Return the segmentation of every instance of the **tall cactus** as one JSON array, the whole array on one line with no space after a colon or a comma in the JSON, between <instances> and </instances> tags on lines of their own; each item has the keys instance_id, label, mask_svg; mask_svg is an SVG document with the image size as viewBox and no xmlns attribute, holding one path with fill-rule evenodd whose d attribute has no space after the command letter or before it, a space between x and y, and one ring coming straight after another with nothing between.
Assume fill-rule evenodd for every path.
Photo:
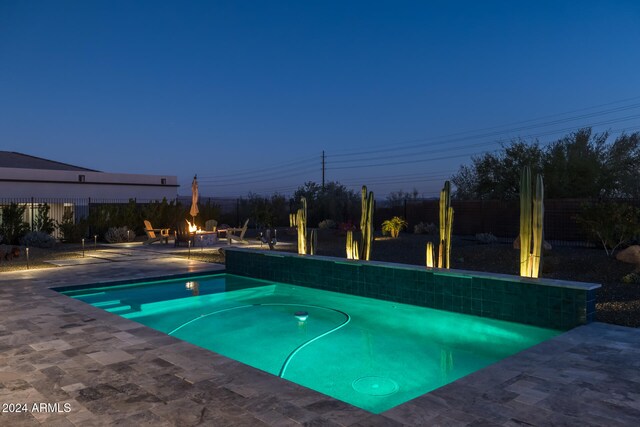
<instances>
[{"instance_id":1,"label":"tall cactus","mask_svg":"<svg viewBox=\"0 0 640 427\"><path fill-rule=\"evenodd\" d=\"M308 247L310 256L311 255L315 255L316 254L317 240L317 229L313 228L312 227L310 234L309 243Z\"/></svg>"},{"instance_id":2,"label":"tall cactus","mask_svg":"<svg viewBox=\"0 0 640 427\"><path fill-rule=\"evenodd\" d=\"M290 228L296 227L297 213L290 213L289 216Z\"/></svg>"},{"instance_id":3,"label":"tall cactus","mask_svg":"<svg viewBox=\"0 0 640 427\"><path fill-rule=\"evenodd\" d=\"M307 252L307 202L305 197L301 197L302 208L298 209L296 216L296 223L298 231L298 253L302 255L306 254Z\"/></svg>"},{"instance_id":4,"label":"tall cactus","mask_svg":"<svg viewBox=\"0 0 640 427\"><path fill-rule=\"evenodd\" d=\"M527 277L537 278L539 275L542 253L543 238L544 194L543 179L541 175L537 174L536 181L535 195L532 196L531 175L530 167L524 167L521 174L520 189L520 276Z\"/></svg>"},{"instance_id":5,"label":"tall cactus","mask_svg":"<svg viewBox=\"0 0 640 427\"><path fill-rule=\"evenodd\" d=\"M362 234L362 245L360 249L360 255L359 259L370 260L370 256L373 239L373 213L374 197L373 192L367 192L367 187L363 185L362 188L362 209L360 225Z\"/></svg>"},{"instance_id":6,"label":"tall cactus","mask_svg":"<svg viewBox=\"0 0 640 427\"><path fill-rule=\"evenodd\" d=\"M358 243L357 240L353 240L353 230L347 231L346 249L346 253L347 259L359 259Z\"/></svg>"},{"instance_id":7,"label":"tall cactus","mask_svg":"<svg viewBox=\"0 0 640 427\"><path fill-rule=\"evenodd\" d=\"M353 238L353 231L347 231L346 251L347 259L357 259L370 260L371 248L373 240L373 220L374 198L373 192L367 192L367 186L362 186L362 209L360 225L362 236L362 242L360 246L357 240Z\"/></svg>"},{"instance_id":8,"label":"tall cactus","mask_svg":"<svg viewBox=\"0 0 640 427\"><path fill-rule=\"evenodd\" d=\"M434 262L434 247L432 242L428 242L426 246L426 266L429 268L433 268L435 263Z\"/></svg>"},{"instance_id":9,"label":"tall cactus","mask_svg":"<svg viewBox=\"0 0 640 427\"><path fill-rule=\"evenodd\" d=\"M450 255L451 245L452 227L454 212L453 208L450 205L450 185L449 181L446 181L440 194L439 215L439 234L440 238L438 260L438 268L450 268Z\"/></svg>"}]
</instances>

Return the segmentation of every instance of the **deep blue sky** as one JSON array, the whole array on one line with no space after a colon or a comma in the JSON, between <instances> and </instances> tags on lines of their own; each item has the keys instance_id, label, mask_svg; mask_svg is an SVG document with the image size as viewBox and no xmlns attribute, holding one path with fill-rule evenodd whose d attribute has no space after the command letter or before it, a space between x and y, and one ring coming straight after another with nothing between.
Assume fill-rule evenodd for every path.
<instances>
[{"instance_id":1,"label":"deep blue sky","mask_svg":"<svg viewBox=\"0 0 640 427\"><path fill-rule=\"evenodd\" d=\"M640 107L526 130L504 132L516 125L500 128L503 133L481 138L479 129L545 117L536 124L640 103L640 98L586 110L582 109L640 96L640 1L388 1L317 1L193 2L69 1L41 2L0 0L0 149L21 152L106 171L177 175L186 195L194 172L200 176L203 196L246 195L248 191L288 193L306 180L320 181L320 152L327 152L327 180L338 180L356 188L366 182L381 197L390 191L415 188L429 197L470 153L497 148L495 142L520 135L538 135L544 143L554 131L605 121L597 129L640 129L640 118L617 120L640 115ZM437 137L470 130L467 139L433 145ZM398 147L397 151L361 154L382 148ZM415 149L404 148L416 139Z\"/></svg>"}]
</instances>

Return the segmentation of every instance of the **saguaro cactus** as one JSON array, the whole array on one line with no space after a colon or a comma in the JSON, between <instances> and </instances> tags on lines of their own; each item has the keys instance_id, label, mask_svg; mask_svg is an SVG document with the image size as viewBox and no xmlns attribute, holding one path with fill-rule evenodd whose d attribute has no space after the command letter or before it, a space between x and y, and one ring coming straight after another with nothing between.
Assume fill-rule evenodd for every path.
<instances>
[{"instance_id":1,"label":"saguaro cactus","mask_svg":"<svg viewBox=\"0 0 640 427\"><path fill-rule=\"evenodd\" d=\"M370 258L371 248L373 240L373 217L374 197L373 192L367 192L367 186L362 186L362 209L360 225L362 236L362 242L360 246L357 240L353 239L353 231L347 231L346 251L347 259L358 259L369 260Z\"/></svg>"},{"instance_id":2,"label":"saguaro cactus","mask_svg":"<svg viewBox=\"0 0 640 427\"><path fill-rule=\"evenodd\" d=\"M438 268L450 268L450 258L451 240L454 211L450 204L450 185L449 181L446 181L440 194L439 215L439 226L440 236L438 260Z\"/></svg>"},{"instance_id":3,"label":"saguaro cactus","mask_svg":"<svg viewBox=\"0 0 640 427\"><path fill-rule=\"evenodd\" d=\"M311 255L315 255L316 251L317 243L317 229L313 228L312 227L310 234L310 236L308 244L308 249L309 249L308 253Z\"/></svg>"},{"instance_id":4,"label":"saguaro cactus","mask_svg":"<svg viewBox=\"0 0 640 427\"><path fill-rule=\"evenodd\" d=\"M432 242L428 242L426 246L426 266L429 268L433 268L435 264L434 259L434 247Z\"/></svg>"},{"instance_id":5,"label":"saguaro cactus","mask_svg":"<svg viewBox=\"0 0 640 427\"><path fill-rule=\"evenodd\" d=\"M297 213L291 213L289 214L290 228L296 227Z\"/></svg>"},{"instance_id":6,"label":"saguaro cactus","mask_svg":"<svg viewBox=\"0 0 640 427\"><path fill-rule=\"evenodd\" d=\"M521 174L520 194L520 275L524 277L530 277L535 278L539 277L539 273L542 255L543 235L543 225L544 207L543 200L544 194L543 179L541 175L537 173L536 182L535 195L532 196L531 177L530 167L524 167Z\"/></svg>"},{"instance_id":7,"label":"saguaro cactus","mask_svg":"<svg viewBox=\"0 0 640 427\"><path fill-rule=\"evenodd\" d=\"M305 197L301 197L302 208L298 209L296 216L296 223L298 231L298 253L302 255L306 254L307 252L307 202Z\"/></svg>"},{"instance_id":8,"label":"saguaro cactus","mask_svg":"<svg viewBox=\"0 0 640 427\"><path fill-rule=\"evenodd\" d=\"M359 259L358 243L357 240L353 240L353 230L347 231L346 249L346 253L347 259Z\"/></svg>"},{"instance_id":9,"label":"saguaro cactus","mask_svg":"<svg viewBox=\"0 0 640 427\"><path fill-rule=\"evenodd\" d=\"M362 209L360 225L362 234L362 246L360 249L360 259L370 260L370 256L373 239L373 213L374 197L373 192L367 192L367 187L363 185L362 190Z\"/></svg>"}]
</instances>

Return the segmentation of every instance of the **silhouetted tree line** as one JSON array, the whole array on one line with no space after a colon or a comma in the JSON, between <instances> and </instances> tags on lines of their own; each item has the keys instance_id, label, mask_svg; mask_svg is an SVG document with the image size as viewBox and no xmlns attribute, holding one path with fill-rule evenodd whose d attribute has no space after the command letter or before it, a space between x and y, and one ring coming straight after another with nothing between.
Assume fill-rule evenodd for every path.
<instances>
[{"instance_id":1,"label":"silhouetted tree line","mask_svg":"<svg viewBox=\"0 0 640 427\"><path fill-rule=\"evenodd\" d=\"M547 145L541 145L538 140L528 141L519 139L503 146L499 153L487 153L481 156L473 157L471 165L463 165L451 179L456 188L454 197L460 199L495 199L510 200L518 197L520 172L523 166L530 166L533 174L541 172L544 178L545 199L619 197L640 198L640 132L619 135L612 143L608 141L609 133L594 133L591 128L583 128Z\"/></svg>"}]
</instances>

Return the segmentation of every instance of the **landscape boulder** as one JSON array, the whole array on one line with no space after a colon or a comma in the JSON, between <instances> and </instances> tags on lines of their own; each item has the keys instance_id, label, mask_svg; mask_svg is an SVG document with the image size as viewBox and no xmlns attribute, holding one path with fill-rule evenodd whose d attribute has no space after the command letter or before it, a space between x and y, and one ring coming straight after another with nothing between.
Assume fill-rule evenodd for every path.
<instances>
[{"instance_id":1,"label":"landscape boulder","mask_svg":"<svg viewBox=\"0 0 640 427\"><path fill-rule=\"evenodd\" d=\"M640 245L632 245L625 249L620 251L616 255L616 259L622 262L628 263L636 265L636 270L640 270Z\"/></svg>"}]
</instances>

